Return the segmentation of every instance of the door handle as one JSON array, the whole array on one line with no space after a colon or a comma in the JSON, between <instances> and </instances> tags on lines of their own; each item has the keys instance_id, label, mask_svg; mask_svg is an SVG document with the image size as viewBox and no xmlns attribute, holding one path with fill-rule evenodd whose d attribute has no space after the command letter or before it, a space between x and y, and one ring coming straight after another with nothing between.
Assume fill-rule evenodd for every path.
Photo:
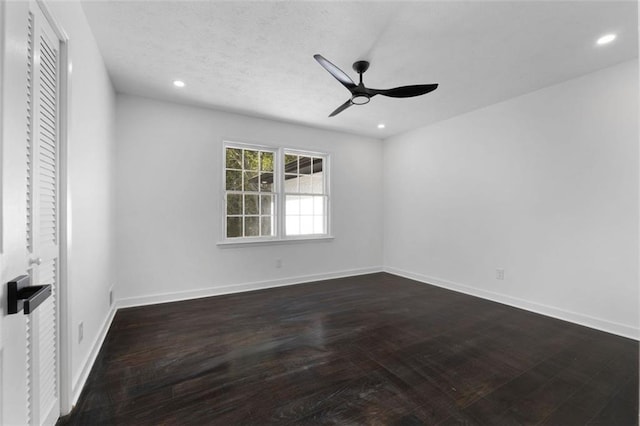
<instances>
[{"instance_id":1,"label":"door handle","mask_svg":"<svg viewBox=\"0 0 640 426\"><path fill-rule=\"evenodd\" d=\"M38 257L39 258L33 258L29 259L29 264L30 266L35 265L40 265L42 263L42 259Z\"/></svg>"},{"instance_id":2,"label":"door handle","mask_svg":"<svg viewBox=\"0 0 640 426\"><path fill-rule=\"evenodd\" d=\"M7 314L16 314L23 309L25 315L30 314L52 294L51 285L43 285L31 286L31 277L28 275L22 275L7 283L8 290L7 293L7 301L8 305L7 310Z\"/></svg>"}]
</instances>

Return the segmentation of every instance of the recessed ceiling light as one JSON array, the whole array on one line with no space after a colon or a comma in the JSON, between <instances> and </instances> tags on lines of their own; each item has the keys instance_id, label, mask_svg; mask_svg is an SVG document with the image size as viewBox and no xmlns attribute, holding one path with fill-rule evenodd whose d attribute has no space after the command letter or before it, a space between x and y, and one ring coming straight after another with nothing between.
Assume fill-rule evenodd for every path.
<instances>
[{"instance_id":1,"label":"recessed ceiling light","mask_svg":"<svg viewBox=\"0 0 640 426\"><path fill-rule=\"evenodd\" d=\"M385 124L383 123L381 123L377 125L378 129L383 129L385 128Z\"/></svg>"},{"instance_id":2,"label":"recessed ceiling light","mask_svg":"<svg viewBox=\"0 0 640 426\"><path fill-rule=\"evenodd\" d=\"M608 34L604 35L597 40L597 45L604 45L610 43L616 39L616 34Z\"/></svg>"},{"instance_id":3,"label":"recessed ceiling light","mask_svg":"<svg viewBox=\"0 0 640 426\"><path fill-rule=\"evenodd\" d=\"M185 87L185 83L183 81L179 80L174 80L173 83L173 85L180 88Z\"/></svg>"}]
</instances>

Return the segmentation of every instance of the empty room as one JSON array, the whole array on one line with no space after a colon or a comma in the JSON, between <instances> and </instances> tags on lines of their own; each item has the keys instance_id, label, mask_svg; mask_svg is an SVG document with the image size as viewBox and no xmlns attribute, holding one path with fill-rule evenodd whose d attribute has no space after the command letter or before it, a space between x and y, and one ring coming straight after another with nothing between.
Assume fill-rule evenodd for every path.
<instances>
[{"instance_id":1,"label":"empty room","mask_svg":"<svg viewBox=\"0 0 640 426\"><path fill-rule=\"evenodd\" d=\"M630 1L382 1L0 0L0 298L0 425L638 425L640 310L640 199L638 2Z\"/></svg>"}]
</instances>

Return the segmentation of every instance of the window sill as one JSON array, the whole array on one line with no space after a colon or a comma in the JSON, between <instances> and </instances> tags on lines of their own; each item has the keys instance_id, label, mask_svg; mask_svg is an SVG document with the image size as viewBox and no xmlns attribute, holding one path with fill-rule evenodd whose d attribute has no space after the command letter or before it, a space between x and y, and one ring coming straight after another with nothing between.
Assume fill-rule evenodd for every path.
<instances>
[{"instance_id":1,"label":"window sill","mask_svg":"<svg viewBox=\"0 0 640 426\"><path fill-rule=\"evenodd\" d=\"M247 240L239 241L222 241L215 244L221 248L229 248L249 246L259 246L274 245L306 243L315 242L326 242L334 240L335 237L331 235L324 235L320 236L291 237L284 239Z\"/></svg>"}]
</instances>

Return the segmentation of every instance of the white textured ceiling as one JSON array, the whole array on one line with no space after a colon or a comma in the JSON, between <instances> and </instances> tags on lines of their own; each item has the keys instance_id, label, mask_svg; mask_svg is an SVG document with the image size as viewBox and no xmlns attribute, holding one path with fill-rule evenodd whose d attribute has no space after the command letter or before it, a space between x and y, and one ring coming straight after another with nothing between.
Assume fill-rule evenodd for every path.
<instances>
[{"instance_id":1,"label":"white textured ceiling","mask_svg":"<svg viewBox=\"0 0 640 426\"><path fill-rule=\"evenodd\" d=\"M117 91L384 138L638 57L637 2L590 1L414 2L320 2L118 1L85 1L84 8ZM318 52L356 79L350 65L361 58L372 62L364 78L366 86L383 89L401 85L439 83L437 91L412 99L396 99L377 96L366 106L354 106L331 119L327 115L348 98L349 92L312 59ZM596 47L595 39L608 31L619 35L612 45ZM183 90L171 86L174 79L183 79L187 85ZM379 121L388 125L383 131L376 128Z\"/></svg>"}]
</instances>

